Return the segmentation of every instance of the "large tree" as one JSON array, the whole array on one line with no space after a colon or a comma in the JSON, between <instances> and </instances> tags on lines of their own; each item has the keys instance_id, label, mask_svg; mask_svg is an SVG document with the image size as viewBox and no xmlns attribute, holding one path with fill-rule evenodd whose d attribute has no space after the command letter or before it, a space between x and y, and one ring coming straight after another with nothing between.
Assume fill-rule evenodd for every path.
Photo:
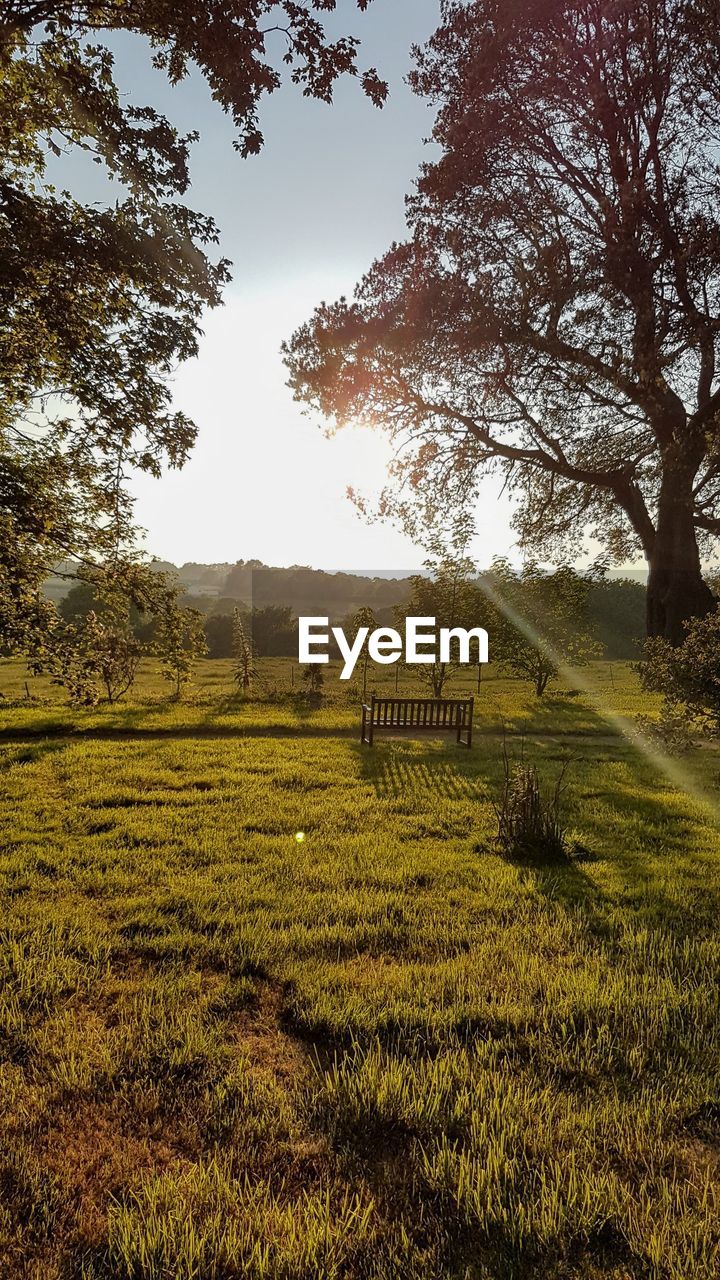
<instances>
[{"instance_id":1,"label":"large tree","mask_svg":"<svg viewBox=\"0 0 720 1280\"><path fill-rule=\"evenodd\" d=\"M123 559L133 539L126 479L133 467L158 473L163 465L182 466L195 437L194 423L172 406L171 376L177 364L196 353L203 310L218 305L230 264L212 257L218 232L212 220L181 202L189 186L189 151L195 135L184 136L155 109L128 101L115 77L112 34L126 31L144 39L149 74L165 75L175 84L194 66L204 75L217 102L235 121L238 148L245 156L261 148L258 111L263 95L278 87L282 65L305 93L329 101L336 76L356 73L356 39L328 39L321 14L336 8L335 0L122 0L118 3L73 3L68 0L0 0L0 626L4 643L16 645L48 615L37 588L54 563L69 556L82 564ZM107 178L107 197L90 204L51 184L48 159L83 151ZM366 94L381 103L385 88L371 69L361 77ZM348 9L367 9L368 0L346 0Z\"/></svg>"},{"instance_id":2,"label":"large tree","mask_svg":"<svg viewBox=\"0 0 720 1280\"><path fill-rule=\"evenodd\" d=\"M413 87L439 107L432 139L440 152L424 168L408 206L410 237L376 261L352 300L322 306L288 346L291 377L297 396L335 419L380 423L405 445L395 469L408 488L431 513L455 496L467 507L480 476L495 469L518 498L517 522L524 542L534 556L580 547L584 530L601 537L612 557L642 548L649 566L647 631L679 642L685 619L711 610L714 599L701 573L700 549L720 534L720 166L720 13L714 0L445 0L442 25L417 58Z\"/></svg>"}]
</instances>

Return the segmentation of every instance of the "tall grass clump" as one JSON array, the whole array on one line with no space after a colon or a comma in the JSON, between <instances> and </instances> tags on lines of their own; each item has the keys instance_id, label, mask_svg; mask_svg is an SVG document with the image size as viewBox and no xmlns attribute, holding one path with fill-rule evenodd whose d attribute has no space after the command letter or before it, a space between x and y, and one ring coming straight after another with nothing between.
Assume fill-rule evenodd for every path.
<instances>
[{"instance_id":1,"label":"tall grass clump","mask_svg":"<svg viewBox=\"0 0 720 1280\"><path fill-rule=\"evenodd\" d=\"M563 767L551 792L544 795L536 765L521 761L512 763L504 746L503 753L503 782L499 802L494 806L498 823L496 844L504 856L512 860L542 863L567 861L570 856L570 849L561 815L561 802L564 789L567 764Z\"/></svg>"},{"instance_id":2,"label":"tall grass clump","mask_svg":"<svg viewBox=\"0 0 720 1280\"><path fill-rule=\"evenodd\" d=\"M275 1194L268 1183L232 1178L225 1163L214 1160L207 1164L143 1177L135 1192L110 1205L108 1255L102 1271L89 1272L96 1280L218 1280L308 1280L312 1277L334 1280L359 1273L360 1264L374 1243L375 1202L346 1190L306 1190L293 1199L286 1193Z\"/></svg>"}]
</instances>

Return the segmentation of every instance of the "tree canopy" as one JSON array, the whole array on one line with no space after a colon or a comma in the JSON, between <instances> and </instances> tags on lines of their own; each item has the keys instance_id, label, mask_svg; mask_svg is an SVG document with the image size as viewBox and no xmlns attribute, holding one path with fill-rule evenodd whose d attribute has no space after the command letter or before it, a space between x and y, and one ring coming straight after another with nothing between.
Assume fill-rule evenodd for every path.
<instances>
[{"instance_id":1,"label":"tree canopy","mask_svg":"<svg viewBox=\"0 0 720 1280\"><path fill-rule=\"evenodd\" d=\"M337 76L358 74L356 38L327 39L321 13L336 9L335 0L211 0L204 4L135 0L120 4L0 0L0 619L6 643L17 644L39 618L37 587L54 563L70 555L82 564L124 555L132 542L132 520L125 480L134 467L158 474L164 465L182 466L195 439L195 425L172 405L170 378L178 364L196 353L203 311L220 303L230 264L216 256L217 229L212 220L182 203L190 183L190 149L196 135L184 135L156 109L128 101L115 77L112 34L126 31L145 38L155 71L177 84L193 66L201 70L217 103L233 117L241 154L256 153L262 143L258 114L262 97L279 86L282 66L304 93L329 101ZM49 157L84 152L113 184L105 201L90 204L50 182ZM363 90L378 104L386 90L371 68L361 75ZM366 9L370 0L347 1L347 10Z\"/></svg>"},{"instance_id":2,"label":"tree canopy","mask_svg":"<svg viewBox=\"0 0 720 1280\"><path fill-rule=\"evenodd\" d=\"M408 205L409 237L373 265L350 300L322 305L286 348L295 395L334 420L381 424L402 447L383 509L399 513L418 502L432 518L439 499L467 506L482 476L495 471L517 499L517 526L532 556L577 551L584 529L602 540L611 559L643 551L649 564L647 630L679 642L686 617L709 612L714 599L701 574L699 544L720 535L720 215L720 40L716 6L708 0L471 0L445 0L440 29L417 55L412 87L438 107L433 139L440 154L424 166Z\"/></svg>"},{"instance_id":3,"label":"tree canopy","mask_svg":"<svg viewBox=\"0 0 720 1280\"><path fill-rule=\"evenodd\" d=\"M588 598L593 582L592 577L579 574L568 566L561 566L553 572L547 572L533 562L526 563L521 570L516 570L505 560L497 559L483 579L484 588L495 610L490 629L497 661L500 668L520 678L531 681L538 697L543 695L548 685L559 673L562 667L577 668L602 655L602 645L593 637L588 612Z\"/></svg>"},{"instance_id":4,"label":"tree canopy","mask_svg":"<svg viewBox=\"0 0 720 1280\"><path fill-rule=\"evenodd\" d=\"M433 617L438 628L468 628L483 627L487 630L495 615L477 584L475 566L457 543L443 555L437 546L434 555L425 562L426 574L416 574L409 578L410 594L408 599L396 607L395 615L397 624L403 624L409 617ZM442 697L446 682L461 668L453 655L450 661L444 661L438 656L433 661L417 666L414 673L419 680L429 686L433 697ZM476 640L471 647L471 658L479 661L479 647Z\"/></svg>"}]
</instances>

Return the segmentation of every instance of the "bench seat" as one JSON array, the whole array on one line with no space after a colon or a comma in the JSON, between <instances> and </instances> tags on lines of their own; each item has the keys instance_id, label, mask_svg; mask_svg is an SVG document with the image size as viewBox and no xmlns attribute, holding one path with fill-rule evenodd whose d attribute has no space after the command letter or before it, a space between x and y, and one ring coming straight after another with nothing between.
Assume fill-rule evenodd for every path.
<instances>
[{"instance_id":1,"label":"bench seat","mask_svg":"<svg viewBox=\"0 0 720 1280\"><path fill-rule=\"evenodd\" d=\"M373 696L370 703L362 705L361 742L372 747L376 730L383 730L393 733L408 733L414 736L426 732L455 732L457 742L469 748L472 744L472 728L474 701L473 697L462 699L427 698L380 698Z\"/></svg>"}]
</instances>

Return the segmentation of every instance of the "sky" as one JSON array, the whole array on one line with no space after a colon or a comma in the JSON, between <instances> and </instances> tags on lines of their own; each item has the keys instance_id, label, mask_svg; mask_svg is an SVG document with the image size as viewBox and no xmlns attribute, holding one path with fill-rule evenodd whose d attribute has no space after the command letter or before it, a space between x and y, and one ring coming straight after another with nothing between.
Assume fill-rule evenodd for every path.
<instances>
[{"instance_id":1,"label":"sky","mask_svg":"<svg viewBox=\"0 0 720 1280\"><path fill-rule=\"evenodd\" d=\"M222 308L207 314L199 357L180 368L175 381L175 403L194 418L200 433L191 459L180 472L167 472L159 482L142 476L134 480L138 521L146 530L146 549L163 560L212 562L257 558L269 564L306 564L321 568L401 571L421 566L426 553L388 524L367 524L345 496L348 484L371 498L382 486L391 449L382 432L348 428L327 439L326 426L293 402L278 348L321 301L348 294L375 257L404 234L404 199L429 148L423 144L433 126L432 108L411 94L403 80L411 65L410 45L429 36L438 22L438 0L375 0L365 15L346 2L330 28L361 37L360 66L375 65L390 84L390 101L378 111L350 78L339 83L332 107L306 99L290 85L265 100L261 122L267 144L259 157L243 160L233 149L233 125L212 101L202 79L195 74L173 90L152 68L143 48L131 38L116 45L118 82L135 103L149 103L163 109L181 129L197 129L202 137L193 150L192 187L185 201L214 217L221 231L220 252L233 260L233 278ZM474 551L481 565L514 549L509 508L493 481L483 492Z\"/></svg>"}]
</instances>

